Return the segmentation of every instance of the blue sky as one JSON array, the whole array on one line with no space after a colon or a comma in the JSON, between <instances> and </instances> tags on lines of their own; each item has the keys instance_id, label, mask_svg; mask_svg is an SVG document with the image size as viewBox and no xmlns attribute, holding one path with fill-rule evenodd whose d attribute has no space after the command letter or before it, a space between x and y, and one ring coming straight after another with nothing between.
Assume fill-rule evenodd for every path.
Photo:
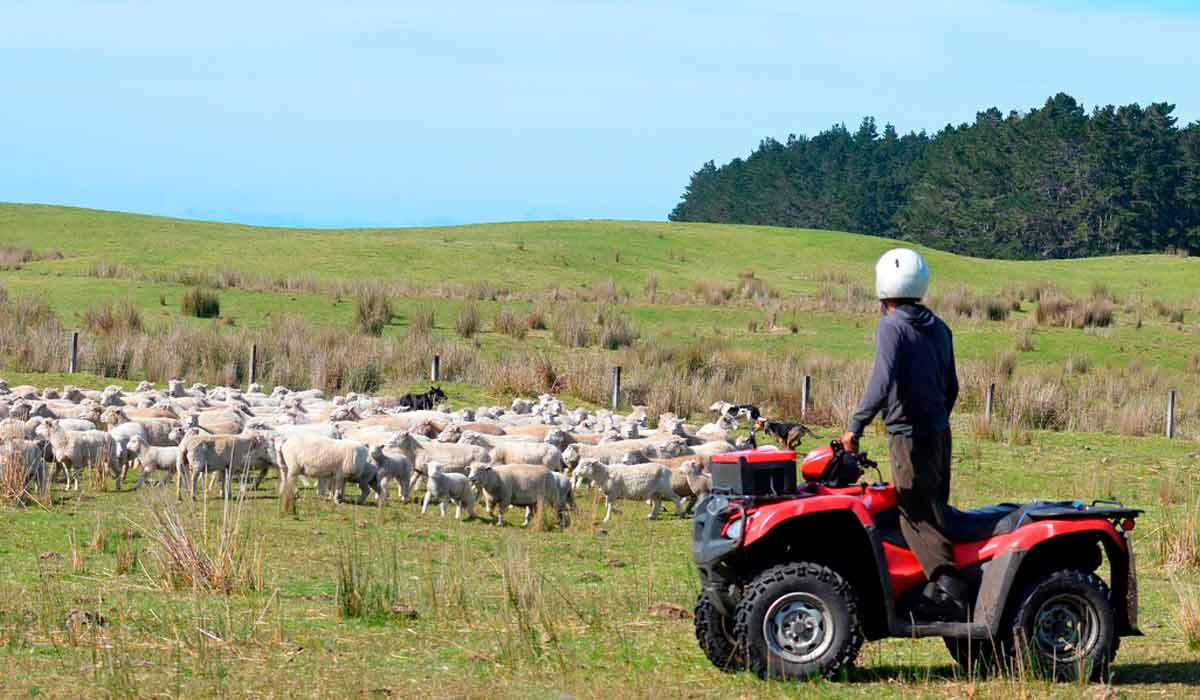
<instances>
[{"instance_id":1,"label":"blue sky","mask_svg":"<svg viewBox=\"0 0 1200 700\"><path fill-rule=\"evenodd\" d=\"M1200 118L1200 13L1195 2L818 2L531 1L485 2L165 2L0 0L0 201L32 201L263 224L327 226L408 225L556 218L664 219L701 162L745 155L762 137L815 132L841 121L853 127L867 113L906 132L966 121L985 106L1028 109L1061 90L1087 105L1170 100L1182 124Z\"/></svg>"}]
</instances>

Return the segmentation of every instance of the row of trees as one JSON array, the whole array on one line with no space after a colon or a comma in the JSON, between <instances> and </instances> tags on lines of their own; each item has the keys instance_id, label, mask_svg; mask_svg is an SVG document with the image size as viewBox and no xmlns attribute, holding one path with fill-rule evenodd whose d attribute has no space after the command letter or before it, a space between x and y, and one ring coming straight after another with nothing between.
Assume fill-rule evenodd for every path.
<instances>
[{"instance_id":1,"label":"row of trees","mask_svg":"<svg viewBox=\"0 0 1200 700\"><path fill-rule=\"evenodd\" d=\"M975 256L1012 258L1073 257L1176 249L1200 252L1200 122L1178 129L1170 103L1098 108L1089 113L1069 95L1059 94L1031 112L1004 114L994 108L979 113L974 123L946 127L931 137L924 132L899 135L889 123L880 134L874 119L867 116L854 133L839 125L812 137L790 136L785 144L766 138L750 156L718 167L710 161L694 173L681 201L670 214L670 220L757 224L833 229L896 237Z\"/></svg>"}]
</instances>

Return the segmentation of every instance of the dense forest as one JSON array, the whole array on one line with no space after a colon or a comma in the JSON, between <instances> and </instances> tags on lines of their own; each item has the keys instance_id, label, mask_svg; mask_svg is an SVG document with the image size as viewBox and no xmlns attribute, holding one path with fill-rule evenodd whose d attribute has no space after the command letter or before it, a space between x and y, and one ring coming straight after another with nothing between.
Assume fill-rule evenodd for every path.
<instances>
[{"instance_id":1,"label":"dense forest","mask_svg":"<svg viewBox=\"0 0 1200 700\"><path fill-rule=\"evenodd\" d=\"M756 224L833 229L896 237L973 256L1009 258L1059 258L1173 250L1200 253L1200 122L1179 129L1170 103L1096 108L1089 113L1072 97L1059 93L1037 110L1004 114L995 108L978 113L974 123L945 127L931 137L924 132L901 135L888 123L880 133L875 120L867 116L853 134L842 124L811 137L789 135L786 144L767 138L747 157L718 167L710 160L694 173L670 220Z\"/></svg>"}]
</instances>

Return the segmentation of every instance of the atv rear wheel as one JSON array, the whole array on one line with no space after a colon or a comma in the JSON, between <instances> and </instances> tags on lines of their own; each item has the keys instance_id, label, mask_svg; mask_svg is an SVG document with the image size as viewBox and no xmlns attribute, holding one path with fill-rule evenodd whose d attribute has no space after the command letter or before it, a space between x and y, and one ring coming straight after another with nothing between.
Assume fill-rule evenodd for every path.
<instances>
[{"instance_id":1,"label":"atv rear wheel","mask_svg":"<svg viewBox=\"0 0 1200 700\"><path fill-rule=\"evenodd\" d=\"M801 562L776 566L763 572L749 585L736 613L735 637L742 642L747 665L762 678L798 679L816 676L831 678L852 665L863 642L863 635L858 617L857 598L851 586L836 571L816 564Z\"/></svg>"},{"instance_id":2,"label":"atv rear wheel","mask_svg":"<svg viewBox=\"0 0 1200 700\"><path fill-rule=\"evenodd\" d=\"M1081 678L1098 681L1103 678L1116 649L1114 614L1108 588L1099 577L1069 568L1051 573L1033 584L1017 601L1012 630L1016 654L1034 670L1058 681L1072 681Z\"/></svg>"},{"instance_id":3,"label":"atv rear wheel","mask_svg":"<svg viewBox=\"0 0 1200 700\"><path fill-rule=\"evenodd\" d=\"M731 672L745 668L745 659L734 633L734 620L720 613L705 594L701 592L698 598L694 615L695 634L700 647L709 661L722 671Z\"/></svg>"}]
</instances>

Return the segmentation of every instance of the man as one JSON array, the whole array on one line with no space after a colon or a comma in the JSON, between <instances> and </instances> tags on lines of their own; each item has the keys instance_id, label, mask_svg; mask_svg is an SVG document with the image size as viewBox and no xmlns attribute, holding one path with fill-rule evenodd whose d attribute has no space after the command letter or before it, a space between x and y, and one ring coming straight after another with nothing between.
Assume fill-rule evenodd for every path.
<instances>
[{"instance_id":1,"label":"man","mask_svg":"<svg viewBox=\"0 0 1200 700\"><path fill-rule=\"evenodd\" d=\"M941 507L948 502L950 487L951 435L949 417L959 392L951 334L947 326L919 301L927 291L930 273L924 259L914 250L899 248L886 252L876 264L876 292L883 316L876 329L876 357L868 385L841 441L848 452L856 452L858 439L877 414L882 413L888 434L893 477L897 489L901 530L930 583L925 588L926 601L919 613L936 619L965 619L969 587L957 574L950 540L945 533Z\"/></svg>"}]
</instances>

